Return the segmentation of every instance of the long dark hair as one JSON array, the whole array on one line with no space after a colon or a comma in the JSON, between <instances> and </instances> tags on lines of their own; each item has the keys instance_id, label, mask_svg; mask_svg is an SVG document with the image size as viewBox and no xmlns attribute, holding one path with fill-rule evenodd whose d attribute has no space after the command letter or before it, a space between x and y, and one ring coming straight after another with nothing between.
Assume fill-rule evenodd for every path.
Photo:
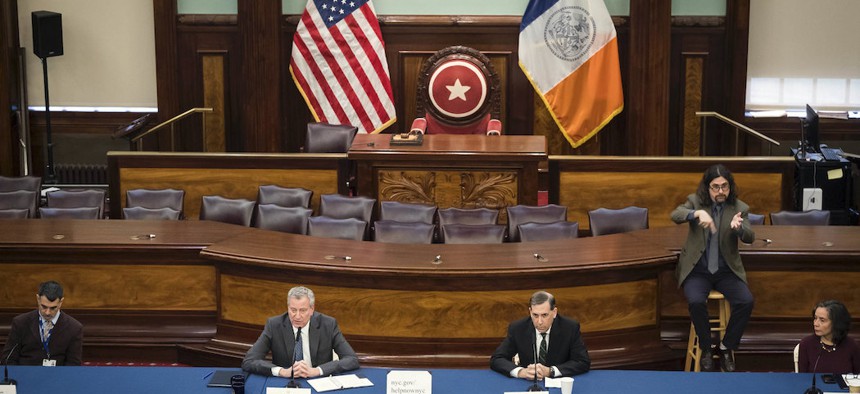
<instances>
[{"instance_id":1,"label":"long dark hair","mask_svg":"<svg viewBox=\"0 0 860 394\"><path fill-rule=\"evenodd\" d=\"M730 204L734 204L737 198L737 186L735 183L733 175L726 167L721 164L715 164L708 168L704 173L701 181L696 193L700 203L705 206L711 206L713 203L709 193L710 182L719 177L723 177L728 181L730 189L727 197L726 202Z\"/></svg>"},{"instance_id":2,"label":"long dark hair","mask_svg":"<svg viewBox=\"0 0 860 394\"><path fill-rule=\"evenodd\" d=\"M815 311L819 308L823 308L827 311L830 321L831 319L832 338L834 345L838 345L847 335L850 330L851 321L851 317L845 305L839 301L835 300L828 300L817 303L812 311L813 317L815 317Z\"/></svg>"}]
</instances>

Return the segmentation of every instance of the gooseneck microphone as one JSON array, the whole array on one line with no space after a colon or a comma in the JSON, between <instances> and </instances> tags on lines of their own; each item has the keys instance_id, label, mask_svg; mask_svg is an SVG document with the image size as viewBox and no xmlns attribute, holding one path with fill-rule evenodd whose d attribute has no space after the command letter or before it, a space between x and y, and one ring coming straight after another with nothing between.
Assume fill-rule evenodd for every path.
<instances>
[{"instance_id":1,"label":"gooseneck microphone","mask_svg":"<svg viewBox=\"0 0 860 394\"><path fill-rule=\"evenodd\" d=\"M804 394L821 394L823 393L821 389L816 387L816 377L817 365L819 361L822 354L823 349L819 349L819 352L813 367L812 373L812 386L806 390Z\"/></svg>"},{"instance_id":2,"label":"gooseneck microphone","mask_svg":"<svg viewBox=\"0 0 860 394\"><path fill-rule=\"evenodd\" d=\"M290 367L290 380L286 386L286 388L301 388L301 384L295 380L294 375L294 368L296 361L297 357L295 347L294 348L292 363ZM296 335L295 342L298 343L301 339L300 334L301 336L301 328L299 328Z\"/></svg>"},{"instance_id":3,"label":"gooseneck microphone","mask_svg":"<svg viewBox=\"0 0 860 394\"><path fill-rule=\"evenodd\" d=\"M528 387L527 391L532 392L545 391L538 383L537 367L538 359L537 345L536 338L533 334L533 344L532 348L533 352L533 363L534 367L533 384Z\"/></svg>"},{"instance_id":4,"label":"gooseneck microphone","mask_svg":"<svg viewBox=\"0 0 860 394\"><path fill-rule=\"evenodd\" d=\"M4 378L0 384L1 385L16 385L17 383L14 379L9 379L8 374L8 363L11 356L19 344L18 342L14 345L6 356L4 360Z\"/></svg>"}]
</instances>

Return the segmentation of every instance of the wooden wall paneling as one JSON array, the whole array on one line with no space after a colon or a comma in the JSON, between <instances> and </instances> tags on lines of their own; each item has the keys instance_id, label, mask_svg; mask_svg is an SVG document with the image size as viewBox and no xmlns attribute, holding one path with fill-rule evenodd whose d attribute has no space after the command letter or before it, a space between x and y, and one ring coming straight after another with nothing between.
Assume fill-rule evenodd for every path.
<instances>
[{"instance_id":1,"label":"wooden wall paneling","mask_svg":"<svg viewBox=\"0 0 860 394\"><path fill-rule=\"evenodd\" d=\"M163 122L182 112L181 99L181 93L184 85L179 77L180 67L180 55L178 51L177 16L177 0L152 0L154 9L155 56L156 60L156 77L157 91L158 121ZM156 136L151 138L145 138L142 143L144 150L168 150L172 142L168 133L160 133Z\"/></svg>"},{"instance_id":2,"label":"wooden wall paneling","mask_svg":"<svg viewBox=\"0 0 860 394\"><path fill-rule=\"evenodd\" d=\"M21 71L18 66L19 59L18 52L19 45L17 0L0 2L0 56L0 109L0 161L0 175L7 176L18 176L20 172L18 134L20 127L13 111L9 110L15 106L20 105L21 101L19 94L19 76Z\"/></svg>"},{"instance_id":3,"label":"wooden wall paneling","mask_svg":"<svg viewBox=\"0 0 860 394\"><path fill-rule=\"evenodd\" d=\"M201 57L203 81L203 106L207 108L213 108L214 112L204 115L205 122L203 126L203 152L226 152L226 123L225 119L226 99L225 95L226 87L226 53L211 53L201 52Z\"/></svg>"},{"instance_id":4,"label":"wooden wall paneling","mask_svg":"<svg viewBox=\"0 0 860 394\"><path fill-rule=\"evenodd\" d=\"M256 200L258 186L272 184L287 187L301 187L314 191L311 207L318 211L320 194L346 193L347 166L345 154L309 154L249 155L188 154L130 153L115 152L108 155L108 167L110 187L111 216L118 219L125 204L125 194L128 190L140 188L149 189L162 189L169 188L185 190L184 213L187 219L197 219L203 195L218 195L228 198L241 198Z\"/></svg>"},{"instance_id":5,"label":"wooden wall paneling","mask_svg":"<svg viewBox=\"0 0 860 394\"><path fill-rule=\"evenodd\" d=\"M671 4L671 0L641 0L630 3L630 57L628 67L630 71L627 93L630 99L626 100L629 124L636 128L628 130L630 145L629 155L649 155L664 156L668 154L669 98Z\"/></svg>"},{"instance_id":6,"label":"wooden wall paneling","mask_svg":"<svg viewBox=\"0 0 860 394\"><path fill-rule=\"evenodd\" d=\"M238 22L241 52L240 60L242 81L238 90L240 100L238 108L241 127L237 130L243 137L242 150L248 152L278 152L282 151L281 140L281 126L282 122L281 103L281 81L287 78L281 74L282 62L288 60L281 58L281 28L282 2L278 0L238 0Z\"/></svg>"},{"instance_id":7,"label":"wooden wall paneling","mask_svg":"<svg viewBox=\"0 0 860 394\"><path fill-rule=\"evenodd\" d=\"M601 207L617 209L632 205L648 208L650 228L674 226L669 217L671 211L686 200L687 195L695 192L704 170L712 164L722 163L732 170L740 192L740 199L750 205L752 213L764 214L781 210L792 205L794 164L792 158L781 158L766 162L754 159L718 158L685 159L677 158L656 158L650 159L620 158L604 159L597 157L573 156L550 156L551 193L549 202L568 206L568 221L578 221L581 230L589 228L587 212Z\"/></svg>"},{"instance_id":8,"label":"wooden wall paneling","mask_svg":"<svg viewBox=\"0 0 860 394\"><path fill-rule=\"evenodd\" d=\"M684 66L683 68L685 79L684 77L683 134L683 156L702 156L701 133L701 127L702 121L695 113L702 110L704 66L704 58L708 55L703 53L686 53L682 55L683 57Z\"/></svg>"},{"instance_id":9,"label":"wooden wall paneling","mask_svg":"<svg viewBox=\"0 0 860 394\"><path fill-rule=\"evenodd\" d=\"M79 310L162 310L216 311L215 289L215 269L211 266L153 265L55 264L25 264L3 263L5 281L19 285L6 287L6 291L0 293L0 309L21 307L32 303L33 291L45 278L45 272L51 272L52 278L58 278L64 288L66 300L63 307Z\"/></svg>"},{"instance_id":10,"label":"wooden wall paneling","mask_svg":"<svg viewBox=\"0 0 860 394\"><path fill-rule=\"evenodd\" d=\"M737 121L744 120L746 91L748 54L749 46L749 24L750 0L726 0L726 35L724 39L726 58L725 64L727 72L721 78L723 86L728 88L719 96L714 96L715 100L727 103L727 116ZM740 138L742 151L738 154L756 155L762 154L761 146L754 137L744 137Z\"/></svg>"},{"instance_id":11,"label":"wooden wall paneling","mask_svg":"<svg viewBox=\"0 0 860 394\"><path fill-rule=\"evenodd\" d=\"M281 24L281 32L282 36L281 45L281 73L283 77L281 87L283 98L281 106L283 115L282 124L283 152L300 152L305 144L307 124L316 121L297 87L289 69L292 50L292 40L300 19L300 15L290 15L282 17Z\"/></svg>"}]
</instances>

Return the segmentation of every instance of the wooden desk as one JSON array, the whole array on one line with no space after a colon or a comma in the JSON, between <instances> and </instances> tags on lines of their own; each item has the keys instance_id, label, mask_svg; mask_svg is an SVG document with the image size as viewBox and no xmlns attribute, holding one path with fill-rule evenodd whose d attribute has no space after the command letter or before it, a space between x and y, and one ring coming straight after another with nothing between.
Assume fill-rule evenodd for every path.
<instances>
[{"instance_id":1,"label":"wooden desk","mask_svg":"<svg viewBox=\"0 0 860 394\"><path fill-rule=\"evenodd\" d=\"M208 365L235 366L259 334L266 318L284 312L286 289L301 283L317 291L317 310L335 316L365 365L486 368L487 358L500 341L509 322L526 316L526 300L534 290L546 289L557 295L560 313L579 319L596 368L680 368L689 322L686 303L672 276L677 254L687 234L683 225L605 236L546 242L493 245L397 245L324 239L284 234L205 221L66 221L60 220L4 220L0 238L0 335L5 335L13 315L32 309L32 291L41 280L56 279L66 285L67 297L63 308L86 324L85 359L128 359ZM832 297L844 301L850 310L860 310L860 242L860 227L836 226L819 227L755 226L757 238L772 239L770 245L760 241L740 249L757 305L737 358L740 370L789 370L793 345L810 331L810 313L813 303ZM157 234L153 239L130 239L143 234ZM536 261L535 252L548 261ZM438 254L443 263L432 264Z\"/></svg>"},{"instance_id":2,"label":"wooden desk","mask_svg":"<svg viewBox=\"0 0 860 394\"><path fill-rule=\"evenodd\" d=\"M444 208L450 207L469 208L483 207L501 209L510 205L522 204L537 205L538 163L547 159L545 136L498 136L492 137L476 135L425 135L423 146L390 146L390 134L363 135L357 135L348 154L349 159L354 161L357 169L358 194L383 201L387 200L428 204Z\"/></svg>"},{"instance_id":3,"label":"wooden desk","mask_svg":"<svg viewBox=\"0 0 860 394\"><path fill-rule=\"evenodd\" d=\"M203 344L214 336L217 314L216 271L211 262L200 257L199 252L208 245L251 230L243 227L203 221L40 220L0 220L0 335L6 337L13 316L34 308L33 297L40 282L57 279L64 287L66 297L62 308L84 324L84 359L148 361L177 358L177 344Z\"/></svg>"}]
</instances>

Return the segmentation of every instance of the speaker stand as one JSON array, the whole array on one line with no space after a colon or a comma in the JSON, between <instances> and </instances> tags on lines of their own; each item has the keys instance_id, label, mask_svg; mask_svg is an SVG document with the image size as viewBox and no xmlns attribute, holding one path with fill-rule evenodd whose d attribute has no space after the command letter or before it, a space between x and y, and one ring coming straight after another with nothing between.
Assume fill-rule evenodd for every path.
<instances>
[{"instance_id":1,"label":"speaker stand","mask_svg":"<svg viewBox=\"0 0 860 394\"><path fill-rule=\"evenodd\" d=\"M47 64L47 57L42 57L43 78L44 84L45 111L46 125L46 142L47 156L46 172L44 175L44 184L56 184L57 182L54 165L53 148L52 137L51 118L51 114L49 98L48 71Z\"/></svg>"}]
</instances>

